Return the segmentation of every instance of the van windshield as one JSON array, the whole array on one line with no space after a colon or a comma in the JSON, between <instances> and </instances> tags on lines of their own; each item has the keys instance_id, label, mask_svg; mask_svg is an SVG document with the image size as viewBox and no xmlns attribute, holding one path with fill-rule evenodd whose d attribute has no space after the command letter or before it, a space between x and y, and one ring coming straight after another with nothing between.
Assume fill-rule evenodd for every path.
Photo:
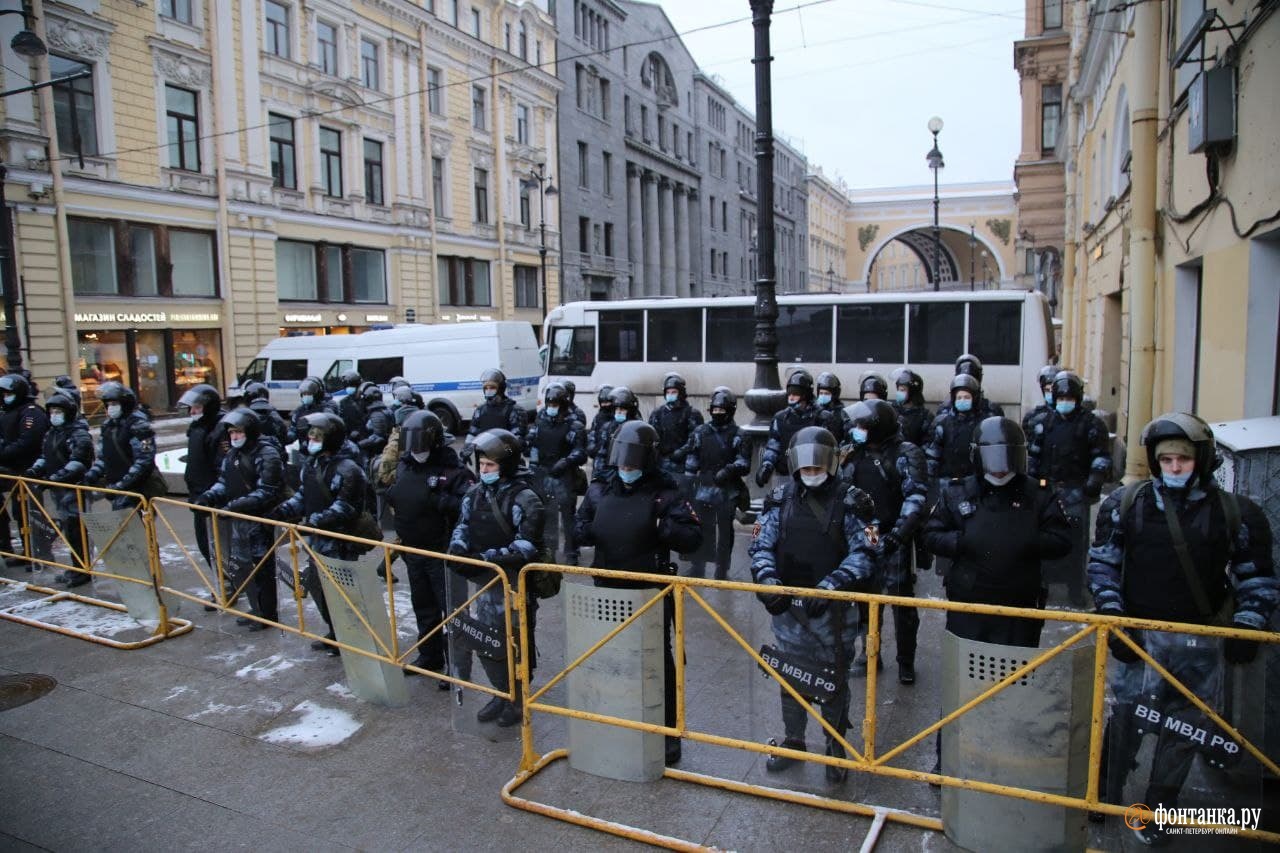
<instances>
[{"instance_id":1,"label":"van windshield","mask_svg":"<svg viewBox=\"0 0 1280 853\"><path fill-rule=\"evenodd\" d=\"M551 327L551 348L547 371L548 375L590 376L595 365L596 357L595 329L590 326L575 326L571 327Z\"/></svg>"},{"instance_id":2,"label":"van windshield","mask_svg":"<svg viewBox=\"0 0 1280 853\"><path fill-rule=\"evenodd\" d=\"M255 358L242 373L240 377L240 385L251 381L265 382L266 374L268 360L263 358Z\"/></svg>"}]
</instances>

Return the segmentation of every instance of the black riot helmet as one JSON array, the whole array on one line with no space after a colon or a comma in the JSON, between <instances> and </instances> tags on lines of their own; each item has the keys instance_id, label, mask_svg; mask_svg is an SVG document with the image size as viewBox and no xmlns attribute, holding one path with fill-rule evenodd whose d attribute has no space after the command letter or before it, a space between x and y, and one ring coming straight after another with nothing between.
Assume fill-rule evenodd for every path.
<instances>
[{"instance_id":1,"label":"black riot helmet","mask_svg":"<svg viewBox=\"0 0 1280 853\"><path fill-rule=\"evenodd\" d=\"M16 395L14 406L23 405L31 394L31 386L25 377L17 373L10 373L0 376L0 392L4 395Z\"/></svg>"},{"instance_id":2,"label":"black riot helmet","mask_svg":"<svg viewBox=\"0 0 1280 853\"><path fill-rule=\"evenodd\" d=\"M371 382L363 382L357 391L357 398L362 404L369 405L375 403L382 402L383 398L382 392L379 386Z\"/></svg>"},{"instance_id":3,"label":"black riot helmet","mask_svg":"<svg viewBox=\"0 0 1280 853\"><path fill-rule=\"evenodd\" d=\"M81 400L81 392L77 383L68 375L63 374L55 378L54 383L54 390L60 390L72 397L78 406Z\"/></svg>"},{"instance_id":4,"label":"black riot helmet","mask_svg":"<svg viewBox=\"0 0 1280 853\"><path fill-rule=\"evenodd\" d=\"M544 405L551 406L565 406L571 401L566 387L561 382L552 382L544 389Z\"/></svg>"},{"instance_id":5,"label":"black riot helmet","mask_svg":"<svg viewBox=\"0 0 1280 853\"><path fill-rule=\"evenodd\" d=\"M625 467L651 471L657 467L659 438L656 430L648 424L641 421L628 421L619 427L612 439L608 460L609 465L620 468Z\"/></svg>"},{"instance_id":6,"label":"black riot helmet","mask_svg":"<svg viewBox=\"0 0 1280 853\"><path fill-rule=\"evenodd\" d=\"M318 377L310 376L300 382L298 388L299 395L311 395L313 398L313 406L320 403L327 397L323 382Z\"/></svg>"},{"instance_id":7,"label":"black riot helmet","mask_svg":"<svg viewBox=\"0 0 1280 853\"><path fill-rule=\"evenodd\" d=\"M269 391L268 386L264 383L256 381L251 381L243 386L242 391L242 399L246 405L258 400L262 400L269 401Z\"/></svg>"},{"instance_id":8,"label":"black riot helmet","mask_svg":"<svg viewBox=\"0 0 1280 853\"><path fill-rule=\"evenodd\" d=\"M257 441L261 433L260 422L257 416L248 409L241 408L230 411L221 418L219 423L228 430L236 430L244 432L247 440L246 444L252 444Z\"/></svg>"},{"instance_id":9,"label":"black riot helmet","mask_svg":"<svg viewBox=\"0 0 1280 853\"><path fill-rule=\"evenodd\" d=\"M982 394L980 380L969 374L958 374L953 379L950 385L950 399L954 402L957 392L961 390L969 391L973 395L975 408Z\"/></svg>"},{"instance_id":10,"label":"black riot helmet","mask_svg":"<svg viewBox=\"0 0 1280 853\"><path fill-rule=\"evenodd\" d=\"M443 446L445 431L442 421L432 412L421 410L411 413L401 427L401 445L403 453L423 453L433 451Z\"/></svg>"},{"instance_id":11,"label":"black riot helmet","mask_svg":"<svg viewBox=\"0 0 1280 853\"><path fill-rule=\"evenodd\" d=\"M57 409L62 410L65 414L68 423L75 418L79 411L79 398L69 393L66 389L56 388L48 398L45 404L46 410Z\"/></svg>"},{"instance_id":12,"label":"black riot helmet","mask_svg":"<svg viewBox=\"0 0 1280 853\"><path fill-rule=\"evenodd\" d=\"M506 429L491 429L478 434L473 446L475 454L498 464L501 475L505 477L513 477L519 468L522 454L522 445L520 439Z\"/></svg>"},{"instance_id":13,"label":"black riot helmet","mask_svg":"<svg viewBox=\"0 0 1280 853\"><path fill-rule=\"evenodd\" d=\"M481 387L487 384L495 384L497 387L497 396L505 396L507 385L507 380L504 373L500 370L495 368L491 368L483 371L480 376Z\"/></svg>"},{"instance_id":14,"label":"black riot helmet","mask_svg":"<svg viewBox=\"0 0 1280 853\"><path fill-rule=\"evenodd\" d=\"M899 432L899 421L892 405L883 399L858 401L845 409L853 425L866 430L868 443L880 444L894 437Z\"/></svg>"},{"instance_id":15,"label":"black riot helmet","mask_svg":"<svg viewBox=\"0 0 1280 853\"><path fill-rule=\"evenodd\" d=\"M1158 477L1161 469L1158 460L1160 445L1166 441L1184 441L1190 443L1194 451L1195 469L1188 485L1207 485L1213 481L1212 473L1218 466L1218 461L1215 438L1209 424L1194 414L1177 412L1163 414L1149 422L1143 429L1139 441L1146 450L1148 464L1151 474Z\"/></svg>"},{"instance_id":16,"label":"black riot helmet","mask_svg":"<svg viewBox=\"0 0 1280 853\"><path fill-rule=\"evenodd\" d=\"M573 405L576 397L576 385L572 380L566 379L562 381L562 383L568 395L568 404Z\"/></svg>"},{"instance_id":17,"label":"black riot helmet","mask_svg":"<svg viewBox=\"0 0 1280 853\"><path fill-rule=\"evenodd\" d=\"M795 394L807 401L812 401L814 397L814 379L811 373L803 368L795 368L787 377L785 390L788 396Z\"/></svg>"},{"instance_id":18,"label":"black riot helmet","mask_svg":"<svg viewBox=\"0 0 1280 853\"><path fill-rule=\"evenodd\" d=\"M394 402L400 407L409 407L419 409L424 408L424 402L421 396L408 385L401 385L394 388L391 393Z\"/></svg>"},{"instance_id":19,"label":"black riot helmet","mask_svg":"<svg viewBox=\"0 0 1280 853\"><path fill-rule=\"evenodd\" d=\"M388 384L391 391L393 391L397 388L404 386L411 386L411 384L404 376L394 376L389 380Z\"/></svg>"},{"instance_id":20,"label":"black riot helmet","mask_svg":"<svg viewBox=\"0 0 1280 853\"><path fill-rule=\"evenodd\" d=\"M117 381L112 380L104 383L98 387L98 399L105 404L118 403L122 406L123 413L127 414L133 411L137 403L137 398L132 389Z\"/></svg>"},{"instance_id":21,"label":"black riot helmet","mask_svg":"<svg viewBox=\"0 0 1280 853\"><path fill-rule=\"evenodd\" d=\"M341 376L341 382L344 387L353 391L359 387L364 380L358 371L352 369L344 372Z\"/></svg>"},{"instance_id":22,"label":"black riot helmet","mask_svg":"<svg viewBox=\"0 0 1280 853\"><path fill-rule=\"evenodd\" d=\"M1048 389L1052 384L1056 376L1061 372L1065 372L1058 366L1051 364L1046 364L1039 369L1038 374L1038 384L1042 391Z\"/></svg>"},{"instance_id":23,"label":"black riot helmet","mask_svg":"<svg viewBox=\"0 0 1280 853\"><path fill-rule=\"evenodd\" d=\"M836 374L828 371L825 371L818 374L816 381L816 389L820 392L824 390L830 391L833 401L838 401L841 395L842 386L840 380Z\"/></svg>"},{"instance_id":24,"label":"black riot helmet","mask_svg":"<svg viewBox=\"0 0 1280 853\"><path fill-rule=\"evenodd\" d=\"M597 400L598 408L608 410L613 408L612 394L614 387L606 384L599 387L597 395Z\"/></svg>"},{"instance_id":25,"label":"black riot helmet","mask_svg":"<svg viewBox=\"0 0 1280 853\"><path fill-rule=\"evenodd\" d=\"M822 427L810 426L798 430L793 436L787 450L788 465L793 477L798 478L800 474L800 469L806 467L819 467L829 475L834 476L839 466L839 453L836 440L831 432Z\"/></svg>"},{"instance_id":26,"label":"black riot helmet","mask_svg":"<svg viewBox=\"0 0 1280 853\"><path fill-rule=\"evenodd\" d=\"M202 411L202 416L206 417L218 411L221 405L221 396L213 386L202 383L193 386L184 392L178 401L178 405L189 409L199 406Z\"/></svg>"},{"instance_id":27,"label":"black riot helmet","mask_svg":"<svg viewBox=\"0 0 1280 853\"><path fill-rule=\"evenodd\" d=\"M639 419L639 405L637 396L626 386L615 386L612 391L610 397L615 410L624 410L630 418Z\"/></svg>"},{"instance_id":28,"label":"black riot helmet","mask_svg":"<svg viewBox=\"0 0 1280 853\"><path fill-rule=\"evenodd\" d=\"M1060 399L1070 397L1080 404L1084 396L1084 382L1079 376L1072 372L1063 370L1057 373L1052 382L1052 391L1055 402Z\"/></svg>"},{"instance_id":29,"label":"black riot helmet","mask_svg":"<svg viewBox=\"0 0 1280 853\"><path fill-rule=\"evenodd\" d=\"M731 419L736 414L737 406L736 395L726 386L717 386L712 392L708 406L708 410L719 408L723 408Z\"/></svg>"},{"instance_id":30,"label":"black riot helmet","mask_svg":"<svg viewBox=\"0 0 1280 853\"><path fill-rule=\"evenodd\" d=\"M983 376L983 366L981 360L975 355L966 353L962 355L956 360L955 367L955 374L958 375L966 374L974 377L981 383Z\"/></svg>"},{"instance_id":31,"label":"black riot helmet","mask_svg":"<svg viewBox=\"0 0 1280 853\"><path fill-rule=\"evenodd\" d=\"M999 417L990 417L981 421L974 430L970 456L976 475L981 477L986 474L1005 473L1025 474L1027 469L1027 449L1025 435L1020 425L1015 420Z\"/></svg>"},{"instance_id":32,"label":"black riot helmet","mask_svg":"<svg viewBox=\"0 0 1280 853\"><path fill-rule=\"evenodd\" d=\"M877 399L883 400L887 399L888 391L887 383L883 376L873 371L867 371L860 377L859 386L859 400L865 400L868 394L875 394Z\"/></svg>"},{"instance_id":33,"label":"black riot helmet","mask_svg":"<svg viewBox=\"0 0 1280 853\"><path fill-rule=\"evenodd\" d=\"M663 393L674 388L677 392L680 400L685 399L687 392L687 382L679 373L671 372L664 377L663 386Z\"/></svg>"},{"instance_id":34,"label":"black riot helmet","mask_svg":"<svg viewBox=\"0 0 1280 853\"><path fill-rule=\"evenodd\" d=\"M307 438L314 431L320 433L322 444L322 452L330 454L337 453L341 448L347 437L347 431L345 423L341 417L330 412L323 411L305 415L304 420L307 426Z\"/></svg>"},{"instance_id":35,"label":"black riot helmet","mask_svg":"<svg viewBox=\"0 0 1280 853\"><path fill-rule=\"evenodd\" d=\"M916 404L923 404L923 379L918 373L906 367L902 367L893 372L891 379L896 388L905 388L907 395L907 400Z\"/></svg>"}]
</instances>

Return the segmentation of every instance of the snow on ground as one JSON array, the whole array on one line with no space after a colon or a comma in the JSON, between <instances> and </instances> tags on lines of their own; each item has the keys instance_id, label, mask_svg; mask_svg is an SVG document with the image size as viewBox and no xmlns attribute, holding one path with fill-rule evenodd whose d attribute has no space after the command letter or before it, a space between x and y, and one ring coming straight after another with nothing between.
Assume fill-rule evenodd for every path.
<instances>
[{"instance_id":1,"label":"snow on ground","mask_svg":"<svg viewBox=\"0 0 1280 853\"><path fill-rule=\"evenodd\" d=\"M117 635L130 631L146 630L141 624L126 613L106 608L70 600L50 602L43 599L7 607L8 612L70 630L105 638L113 638Z\"/></svg>"},{"instance_id":2,"label":"snow on ground","mask_svg":"<svg viewBox=\"0 0 1280 853\"><path fill-rule=\"evenodd\" d=\"M309 701L304 701L292 709L301 717L296 723L269 730L259 735L259 739L271 743L300 746L319 749L338 745L356 733L363 725L352 716L343 711L323 707Z\"/></svg>"},{"instance_id":3,"label":"snow on ground","mask_svg":"<svg viewBox=\"0 0 1280 853\"><path fill-rule=\"evenodd\" d=\"M236 676L243 678L249 678L259 681L269 681L282 672L293 667L295 663L281 655L273 655L249 664L236 671Z\"/></svg>"},{"instance_id":4,"label":"snow on ground","mask_svg":"<svg viewBox=\"0 0 1280 853\"><path fill-rule=\"evenodd\" d=\"M188 715L189 719L195 720L208 716L225 716L234 714L264 712L273 716L280 713L283 709L283 704L264 698L259 698L247 704L241 705L231 705L220 703L210 703L203 709Z\"/></svg>"},{"instance_id":5,"label":"snow on ground","mask_svg":"<svg viewBox=\"0 0 1280 853\"><path fill-rule=\"evenodd\" d=\"M327 686L326 689L329 693L337 697L347 699L352 699L356 698L354 694L345 683L337 682Z\"/></svg>"}]
</instances>

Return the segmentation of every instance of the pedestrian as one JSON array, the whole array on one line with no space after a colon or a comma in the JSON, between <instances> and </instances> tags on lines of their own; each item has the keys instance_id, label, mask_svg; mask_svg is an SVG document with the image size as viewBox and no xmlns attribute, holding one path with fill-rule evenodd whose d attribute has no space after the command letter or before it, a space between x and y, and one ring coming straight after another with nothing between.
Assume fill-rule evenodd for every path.
<instances>
[{"instance_id":1,"label":"pedestrian","mask_svg":"<svg viewBox=\"0 0 1280 853\"><path fill-rule=\"evenodd\" d=\"M817 424L829 430L841 446L849 441L849 430L851 426L841 396L841 381L835 373L825 371L818 374L816 381L816 405L821 411Z\"/></svg>"},{"instance_id":2,"label":"pedestrian","mask_svg":"<svg viewBox=\"0 0 1280 853\"><path fill-rule=\"evenodd\" d=\"M755 475L756 485L764 489L777 467L783 475L788 475L786 450L789 446L792 436L804 427L817 425L821 412L815 404L814 380L811 374L803 368L796 368L789 374L785 386L787 407L773 416L767 442L762 454L762 462Z\"/></svg>"},{"instance_id":3,"label":"pedestrian","mask_svg":"<svg viewBox=\"0 0 1280 853\"><path fill-rule=\"evenodd\" d=\"M1030 442L1035 434L1035 425L1040 421L1048 418L1054 411L1053 383L1056 376L1064 369L1055 365L1049 364L1042 366L1038 372L1038 383L1043 399L1030 411L1025 414L1022 421L1022 426L1024 433Z\"/></svg>"},{"instance_id":4,"label":"pedestrian","mask_svg":"<svg viewBox=\"0 0 1280 853\"><path fill-rule=\"evenodd\" d=\"M491 429L504 429L522 440L525 434L526 421L524 413L517 404L506 395L507 381L504 373L495 367L482 371L480 378L484 400L474 411L461 454L464 461L470 461L476 438L482 433Z\"/></svg>"},{"instance_id":5,"label":"pedestrian","mask_svg":"<svg viewBox=\"0 0 1280 853\"><path fill-rule=\"evenodd\" d=\"M979 414L983 397L980 384L972 375L960 374L953 378L950 389L951 403L945 410L941 409L934 420L932 440L925 449L929 477L940 483L968 476L972 470L972 457L970 451L971 438L976 427L984 418Z\"/></svg>"},{"instance_id":6,"label":"pedestrian","mask_svg":"<svg viewBox=\"0 0 1280 853\"><path fill-rule=\"evenodd\" d=\"M578 511L575 532L580 545L595 546L591 565L606 572L592 579L600 587L635 589L659 588L657 584L611 578L607 571L628 571L667 575L675 574L670 552L689 554L697 551L702 541L700 522L688 500L682 496L673 477L659 467L658 432L648 423L631 420L621 424L612 437L608 460L616 475L592 483ZM674 614L674 602L669 595L663 599L664 629L664 721L669 728L676 725L676 686L674 658L671 645ZM681 758L681 739L668 735L665 746L666 765L678 763ZM618 403L618 388L614 391L615 407Z\"/></svg>"},{"instance_id":7,"label":"pedestrian","mask_svg":"<svg viewBox=\"0 0 1280 853\"><path fill-rule=\"evenodd\" d=\"M80 483L93 463L94 449L88 423L80 414L78 396L56 385L45 406L50 426L43 439L41 455L25 473L26 477L71 485ZM69 566L88 568L88 551L79 513L83 505L76 489L53 490L52 498L58 526L70 550ZM93 577L85 571L69 570L59 574L55 579L70 588L89 583ZM51 561L52 537L45 536L43 542L37 542L36 552Z\"/></svg>"},{"instance_id":8,"label":"pedestrian","mask_svg":"<svg viewBox=\"0 0 1280 853\"><path fill-rule=\"evenodd\" d=\"M980 388L983 380L984 369L981 361L977 356L970 354L963 354L957 360L955 366L955 376L967 375L972 377ZM977 413L979 420L994 416L1004 417L1002 407L983 396L975 399L975 406L973 410ZM951 401L940 406L937 415L941 415L952 410L955 401Z\"/></svg>"},{"instance_id":9,"label":"pedestrian","mask_svg":"<svg viewBox=\"0 0 1280 853\"><path fill-rule=\"evenodd\" d=\"M702 415L687 401L687 383L679 373L671 372L664 377L663 386L664 402L650 414L648 422L659 434L659 466L673 477L683 491L688 493L688 483L685 476L685 458L687 454L689 441L695 429L703 423Z\"/></svg>"},{"instance_id":10,"label":"pedestrian","mask_svg":"<svg viewBox=\"0 0 1280 853\"><path fill-rule=\"evenodd\" d=\"M263 382L250 382L243 387L243 405L247 406L259 420L259 436L276 445L282 456L289 430L289 426L270 401L269 387Z\"/></svg>"},{"instance_id":11,"label":"pedestrian","mask_svg":"<svg viewBox=\"0 0 1280 853\"><path fill-rule=\"evenodd\" d=\"M593 479L597 472L607 467L608 439L615 425L612 396L613 386L605 384L599 387L597 394L597 411L588 428L586 442L586 454L591 461Z\"/></svg>"},{"instance_id":12,"label":"pedestrian","mask_svg":"<svg viewBox=\"0 0 1280 853\"><path fill-rule=\"evenodd\" d=\"M341 375L340 380L344 390L344 395L338 399L338 412L345 424L347 439L354 442L359 441L363 437L362 432L367 418L357 392L365 381L359 372L355 370L347 370Z\"/></svg>"},{"instance_id":13,"label":"pedestrian","mask_svg":"<svg viewBox=\"0 0 1280 853\"><path fill-rule=\"evenodd\" d=\"M544 389L544 404L530 428L525 441L534 484L544 504L544 519L543 544L553 554L563 529L563 560L566 565L578 565L579 552L573 533L574 521L579 490L586 492L586 477L581 468L586 459L585 438L585 425L570 413L567 389L559 382L552 382Z\"/></svg>"},{"instance_id":14,"label":"pedestrian","mask_svg":"<svg viewBox=\"0 0 1280 853\"><path fill-rule=\"evenodd\" d=\"M616 475L616 467L611 462L611 443L615 434L627 422L641 420L638 398L627 386L616 386L611 393L613 420L612 425L606 424L607 430L602 430L599 447L603 449L593 469L592 481L604 481Z\"/></svg>"},{"instance_id":15,"label":"pedestrian","mask_svg":"<svg viewBox=\"0 0 1280 853\"><path fill-rule=\"evenodd\" d=\"M533 486L528 469L522 465L522 441L516 434L504 429L489 429L476 436L472 445L477 461L480 482L470 486L463 499L448 548L449 555L464 556L498 565L515 591L520 569L526 564L541 560L544 506ZM498 583L481 594L476 601L476 618L481 624L502 633L506 630L505 588ZM477 722L493 722L502 729L516 724L522 717L522 701L517 684L514 701L496 695L476 713ZM525 609L529 647L515 652L527 655L530 674L536 667L536 617L538 605L531 583L526 586ZM506 661L480 655L481 664L492 686L503 693L511 689ZM455 562L450 566L463 576L483 584L493 579L489 571ZM513 642L520 643L521 628L512 620ZM469 665L454 661L454 666L469 670Z\"/></svg>"},{"instance_id":16,"label":"pedestrian","mask_svg":"<svg viewBox=\"0 0 1280 853\"><path fill-rule=\"evenodd\" d=\"M402 545L438 553L447 551L452 533L458 521L463 498L476 478L447 443L444 425L434 413L406 406L397 411L410 411L399 430L400 453L394 477L386 492L386 499L393 512L396 535ZM412 666L437 672L445 672L447 654L444 633L436 630L443 621L447 605L445 566L441 559L405 552L401 552L407 571L411 600L417 627L418 653ZM441 682L442 689L448 689L448 682Z\"/></svg>"},{"instance_id":17,"label":"pedestrian","mask_svg":"<svg viewBox=\"0 0 1280 853\"><path fill-rule=\"evenodd\" d=\"M790 478L767 495L757 532L749 548L754 582L769 586L780 585L830 591L863 591L871 589L874 571L873 558L865 527L874 512L870 496L843 482L838 475L839 453L834 435L821 427L804 427L792 436L787 453ZM849 666L859 628L858 608L822 597L794 598L784 595L762 593L758 595L772 618L772 629L781 655L798 656L832 668L835 694L821 704L821 716L841 736L849 729ZM780 690L784 737L780 746L805 752L808 712L786 690ZM793 766L799 759L773 754L766 761L766 771L773 773ZM825 772L828 783L843 783L848 770L827 764ZM844 748L827 734L825 755L845 758Z\"/></svg>"},{"instance_id":18,"label":"pedestrian","mask_svg":"<svg viewBox=\"0 0 1280 853\"><path fill-rule=\"evenodd\" d=\"M238 409L223 416L219 424L225 432L229 447L222 461L217 481L192 501L198 506L218 507L241 515L268 517L281 501L285 491L283 458L277 444L262 437L260 419L254 412ZM231 518L229 524L231 536L229 555L230 573L234 589L246 589L251 613L261 620L240 617L237 621L252 631L266 630L279 620L274 544L275 530L272 526L243 518Z\"/></svg>"},{"instance_id":19,"label":"pedestrian","mask_svg":"<svg viewBox=\"0 0 1280 853\"><path fill-rule=\"evenodd\" d=\"M299 490L288 500L277 507L269 517L287 521L299 521L308 527L339 534L358 535L357 523L363 513L369 510L367 478L359 462L359 449L347 439L345 422L342 417L325 411L306 416L307 457L304 462ZM320 576L320 569L313 557L302 574L302 581L329 629L326 637L311 644L311 648L337 656L340 650L329 642L336 639ZM364 551L357 543L312 533L307 544L316 555L343 560L354 560Z\"/></svg>"},{"instance_id":20,"label":"pedestrian","mask_svg":"<svg viewBox=\"0 0 1280 853\"><path fill-rule=\"evenodd\" d=\"M199 496L215 484L220 474L223 459L229 448L226 431L222 424L221 395L212 385L198 384L185 391L178 401L178 407L186 409L189 418L184 479L188 496ZM221 523L221 519L194 508L191 512L197 548L210 570L217 574L218 555L210 535L211 525ZM233 586L224 597L231 600L234 590ZM226 548L229 544L226 539L221 539L221 547ZM205 605L208 612L217 609L211 605ZM211 593L211 597L216 604L217 596Z\"/></svg>"},{"instance_id":21,"label":"pedestrian","mask_svg":"<svg viewBox=\"0 0 1280 853\"><path fill-rule=\"evenodd\" d=\"M727 580L730 571L733 546L735 513L746 496L747 487L743 480L750 470L749 449L735 420L737 406L736 397L728 387L718 386L711 394L708 409L710 421L698 426L691 437L689 454L685 458L686 473L695 484L694 508L701 523L702 546L691 562L690 577L704 577L707 560L714 560L716 580Z\"/></svg>"},{"instance_id":22,"label":"pedestrian","mask_svg":"<svg viewBox=\"0 0 1280 853\"><path fill-rule=\"evenodd\" d=\"M10 373L0 377L0 473L17 476L29 469L40 456L45 435L49 428L49 421L46 413L35 400L29 381L21 373ZM19 543L16 548L11 544L10 503L9 496L14 494L15 482L9 481L3 483L4 496L0 501L0 538L6 552L23 552L21 524L19 520ZM15 565L24 561L10 557L6 562ZM11 502L16 508L19 503L16 499Z\"/></svg>"},{"instance_id":23,"label":"pedestrian","mask_svg":"<svg viewBox=\"0 0 1280 853\"><path fill-rule=\"evenodd\" d=\"M1110 494L1099 510L1095 539L1089 553L1089 585L1099 614L1265 631L1280 599L1273 561L1272 532L1265 516L1253 499L1223 491L1212 474L1219 461L1210 425L1191 413L1167 413L1146 424L1140 436L1152 476ZM1156 733L1156 744L1143 802L1174 808L1197 755L1220 766L1227 754L1189 736L1197 729L1217 730L1186 698L1114 635L1108 641L1114 662L1109 678L1114 696L1102 764L1100 799L1119 805L1144 734ZM1185 687L1221 713L1224 662L1234 665L1250 663L1257 654L1257 642L1124 628L1124 632ZM1134 830L1142 843L1153 846L1167 842L1164 831L1154 821ZM1167 720L1182 721L1175 728Z\"/></svg>"},{"instance_id":24,"label":"pedestrian","mask_svg":"<svg viewBox=\"0 0 1280 853\"><path fill-rule=\"evenodd\" d=\"M100 427L99 448L94 462L83 481L85 485L103 485L112 490L137 492L148 498L166 493L155 463L155 434L149 418L140 408L134 391L118 381L109 381L98 387L98 399L106 405L107 420ZM111 495L110 500L111 508L116 510L136 506L136 500L124 495Z\"/></svg>"},{"instance_id":25,"label":"pedestrian","mask_svg":"<svg viewBox=\"0 0 1280 853\"><path fill-rule=\"evenodd\" d=\"M1090 537L1090 507L1098 501L1102 488L1112 467L1109 431L1100 418L1082 407L1084 383L1076 374L1064 370L1056 375L1051 387L1054 401L1054 412L1034 420L1034 431L1029 437L1029 474L1034 478L1049 480L1074 528L1071 553L1045 566L1047 583L1065 583L1071 607L1082 609L1087 606L1085 594L1085 569Z\"/></svg>"},{"instance_id":26,"label":"pedestrian","mask_svg":"<svg viewBox=\"0 0 1280 853\"><path fill-rule=\"evenodd\" d=\"M923 378L918 374L906 366L894 371L892 378L895 388L894 408L898 416L903 439L923 449L932 438L933 413L926 407L923 392Z\"/></svg>"},{"instance_id":27,"label":"pedestrian","mask_svg":"<svg viewBox=\"0 0 1280 853\"><path fill-rule=\"evenodd\" d=\"M843 470L845 481L870 495L875 505L876 543L871 553L875 566L875 588L893 596L913 597L915 576L911 558L911 545L923 524L928 490L924 455L920 448L902 438L896 413L887 401L872 398L849 406L853 446L845 460ZM893 605L892 610L899 684L910 685L916 681L915 662L919 616L915 607ZM867 665L866 634L867 606L859 603L859 613L863 643L853 670L856 675L865 674Z\"/></svg>"}]
</instances>

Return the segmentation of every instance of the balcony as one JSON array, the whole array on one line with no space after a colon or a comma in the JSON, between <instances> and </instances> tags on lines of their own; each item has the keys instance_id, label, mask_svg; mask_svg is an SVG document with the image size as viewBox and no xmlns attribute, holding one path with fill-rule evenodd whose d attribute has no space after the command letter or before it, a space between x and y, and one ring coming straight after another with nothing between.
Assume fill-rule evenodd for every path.
<instances>
[{"instance_id":1,"label":"balcony","mask_svg":"<svg viewBox=\"0 0 1280 853\"><path fill-rule=\"evenodd\" d=\"M590 253L572 252L567 252L563 255L565 267L576 267L587 273L606 275L628 275L631 271L631 263L625 259Z\"/></svg>"}]
</instances>

